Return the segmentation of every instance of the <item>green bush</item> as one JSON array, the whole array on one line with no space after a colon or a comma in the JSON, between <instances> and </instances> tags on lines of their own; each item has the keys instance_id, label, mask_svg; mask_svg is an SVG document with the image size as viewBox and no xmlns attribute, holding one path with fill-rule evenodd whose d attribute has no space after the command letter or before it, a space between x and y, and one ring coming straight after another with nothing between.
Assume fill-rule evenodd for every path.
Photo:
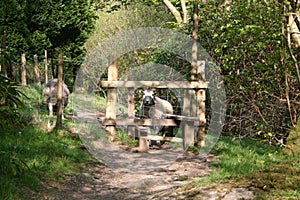
<instances>
[{"instance_id":1,"label":"green bush","mask_svg":"<svg viewBox=\"0 0 300 200\"><path fill-rule=\"evenodd\" d=\"M291 126L295 121L296 117L290 116L297 116L299 111L299 105L291 103L290 113L286 101L287 92L291 102L298 102L297 97L298 86L296 72L294 65L282 37L282 24L286 24L283 14L283 4L275 0L265 1L250 1L238 0L236 1L231 1L227 8L216 5L214 1L210 1L201 5L200 10L199 37L201 45L206 49L213 58L218 66L223 77L226 89L227 105L227 121L223 131L228 135L255 137L271 140L276 137L279 139L288 133Z\"/></svg>"},{"instance_id":2,"label":"green bush","mask_svg":"<svg viewBox=\"0 0 300 200\"><path fill-rule=\"evenodd\" d=\"M12 123L16 124L20 121L18 121L20 113L19 114L18 108L20 108L24 107L24 102L23 104L22 98L26 97L26 95L21 91L20 86L16 83L7 78L0 74L0 126L7 123Z\"/></svg>"}]
</instances>

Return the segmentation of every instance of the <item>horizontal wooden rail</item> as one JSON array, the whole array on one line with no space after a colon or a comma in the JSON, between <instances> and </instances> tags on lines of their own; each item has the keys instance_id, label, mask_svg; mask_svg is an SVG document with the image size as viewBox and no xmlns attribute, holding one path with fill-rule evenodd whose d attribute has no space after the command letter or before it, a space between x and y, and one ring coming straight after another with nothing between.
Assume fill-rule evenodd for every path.
<instances>
[{"instance_id":1,"label":"horizontal wooden rail","mask_svg":"<svg viewBox=\"0 0 300 200\"><path fill-rule=\"evenodd\" d=\"M208 87L206 82L198 81L189 81L191 82L185 81L101 81L102 87L111 88L134 88L145 87L164 88L173 88L192 89L205 89Z\"/></svg>"},{"instance_id":2,"label":"horizontal wooden rail","mask_svg":"<svg viewBox=\"0 0 300 200\"><path fill-rule=\"evenodd\" d=\"M174 137L167 137L155 135L149 135L142 138L144 138L149 139L147 140L162 141L177 142L182 143L183 141L183 139L182 138Z\"/></svg>"},{"instance_id":3,"label":"horizontal wooden rail","mask_svg":"<svg viewBox=\"0 0 300 200\"><path fill-rule=\"evenodd\" d=\"M107 125L105 126L114 125L127 126L125 125L132 126L166 126L177 126L177 125L173 119L161 119L157 120L153 119L119 119L113 120L105 119L102 123L102 125Z\"/></svg>"},{"instance_id":4,"label":"horizontal wooden rail","mask_svg":"<svg viewBox=\"0 0 300 200\"><path fill-rule=\"evenodd\" d=\"M173 119L181 121L196 121L200 118L198 117L191 117L179 115L169 114L163 114L163 117L166 117L168 119Z\"/></svg>"},{"instance_id":5,"label":"horizontal wooden rail","mask_svg":"<svg viewBox=\"0 0 300 200\"><path fill-rule=\"evenodd\" d=\"M107 126L113 126L117 125L122 126L178 126L178 124L175 119L115 119L117 120L109 119L105 119L102 121L102 125ZM185 122L193 123L193 126L197 127L198 126L202 126L206 123L201 123L197 120L182 120L183 122L187 121Z\"/></svg>"}]
</instances>

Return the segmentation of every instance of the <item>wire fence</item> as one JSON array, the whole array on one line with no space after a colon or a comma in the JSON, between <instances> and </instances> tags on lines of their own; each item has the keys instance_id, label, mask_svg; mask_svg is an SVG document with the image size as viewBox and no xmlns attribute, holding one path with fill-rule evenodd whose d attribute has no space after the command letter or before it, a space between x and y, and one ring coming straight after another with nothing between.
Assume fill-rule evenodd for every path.
<instances>
[{"instance_id":1,"label":"wire fence","mask_svg":"<svg viewBox=\"0 0 300 200\"><path fill-rule=\"evenodd\" d=\"M264 139L271 141L273 140L277 141L287 137L290 130L296 123L299 113L299 104L296 99L292 99L289 101L293 104L291 109L288 108L287 102L281 101L273 95L269 94L267 98L245 102L241 102L235 103L227 102L227 109L226 114L216 113L210 109L210 99L207 99L206 115L208 124L210 123L210 118L212 114L217 114L221 117L225 118L222 134L227 135L233 135L240 138L248 137ZM183 100L184 96L182 92L166 90L162 90L160 93L161 97L171 102L174 106L175 114L181 114ZM33 64L29 64L27 67L27 77L26 75L27 84L32 85L36 83L36 79L33 68ZM74 81L76 77L74 74L68 72L63 74L63 79L71 91L73 90ZM45 74L44 68L41 66L45 65L45 57L39 57L39 65L40 73ZM99 84L94 86L96 91L100 89L99 95L105 96L105 89ZM123 91L120 98L120 103L121 103L126 105L127 97ZM77 60L67 59L63 59L64 63L70 64L80 62ZM141 97L138 93L136 96L136 108L138 110ZM21 76L20 70L15 70L14 74L17 80L19 80ZM33 55L28 55L27 59L33 62ZM57 62L58 58L47 58L53 62ZM44 76L42 74L41 78L42 83L46 82ZM20 62L14 64L17 66L21 67L21 56L20 58ZM53 77L50 70L49 77ZM197 102L194 106L198 107ZM9 49L10 51L14 51L14 49ZM41 98L38 103L42 102ZM198 111L196 108L196 116ZM187 74L182 75L186 76Z\"/></svg>"}]
</instances>

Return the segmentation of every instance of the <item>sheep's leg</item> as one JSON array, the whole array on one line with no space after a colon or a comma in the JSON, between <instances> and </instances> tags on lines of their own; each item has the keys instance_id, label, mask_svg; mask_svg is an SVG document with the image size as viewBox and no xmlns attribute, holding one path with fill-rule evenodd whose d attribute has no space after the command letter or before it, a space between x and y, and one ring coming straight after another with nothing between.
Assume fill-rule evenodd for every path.
<instances>
[{"instance_id":1,"label":"sheep's leg","mask_svg":"<svg viewBox=\"0 0 300 200\"><path fill-rule=\"evenodd\" d=\"M47 128L50 129L51 127L50 117L54 116L53 115L53 104L52 103L48 103L49 115L47 123Z\"/></svg>"},{"instance_id":2,"label":"sheep's leg","mask_svg":"<svg viewBox=\"0 0 300 200\"><path fill-rule=\"evenodd\" d=\"M48 103L49 115L51 118L53 115L53 104L52 103Z\"/></svg>"}]
</instances>

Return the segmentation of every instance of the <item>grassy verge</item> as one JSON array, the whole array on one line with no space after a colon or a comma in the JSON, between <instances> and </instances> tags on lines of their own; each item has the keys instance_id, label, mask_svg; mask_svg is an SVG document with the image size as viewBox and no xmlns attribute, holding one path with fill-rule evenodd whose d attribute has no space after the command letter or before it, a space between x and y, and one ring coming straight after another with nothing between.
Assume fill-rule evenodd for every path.
<instances>
[{"instance_id":1,"label":"grassy verge","mask_svg":"<svg viewBox=\"0 0 300 200\"><path fill-rule=\"evenodd\" d=\"M69 121L64 119L64 128L50 133L46 131L45 123L47 118L47 113L46 109L40 107L41 91L40 87L33 87L31 88L23 88L25 93L29 98L24 101L27 106L19 110L19 114L20 118L16 119L16 123L10 124L2 125L0 132L0 186L0 199L31 199L30 192L25 191L34 191L41 188L45 182L60 181L60 174L65 173L72 174L77 173L81 170L79 164L91 160L91 156L80 148L81 141L78 136L71 135L67 131L73 124Z\"/></svg>"},{"instance_id":2,"label":"grassy verge","mask_svg":"<svg viewBox=\"0 0 300 200\"><path fill-rule=\"evenodd\" d=\"M193 187L200 188L219 183L227 186L225 187L243 187L250 188L256 192L257 199L300 199L300 158L285 155L281 153L281 149L270 146L261 141L257 141L249 139L245 139L241 140L230 137L221 137L212 152L217 155L211 166L212 172L207 176L202 179L193 182Z\"/></svg>"}]
</instances>

